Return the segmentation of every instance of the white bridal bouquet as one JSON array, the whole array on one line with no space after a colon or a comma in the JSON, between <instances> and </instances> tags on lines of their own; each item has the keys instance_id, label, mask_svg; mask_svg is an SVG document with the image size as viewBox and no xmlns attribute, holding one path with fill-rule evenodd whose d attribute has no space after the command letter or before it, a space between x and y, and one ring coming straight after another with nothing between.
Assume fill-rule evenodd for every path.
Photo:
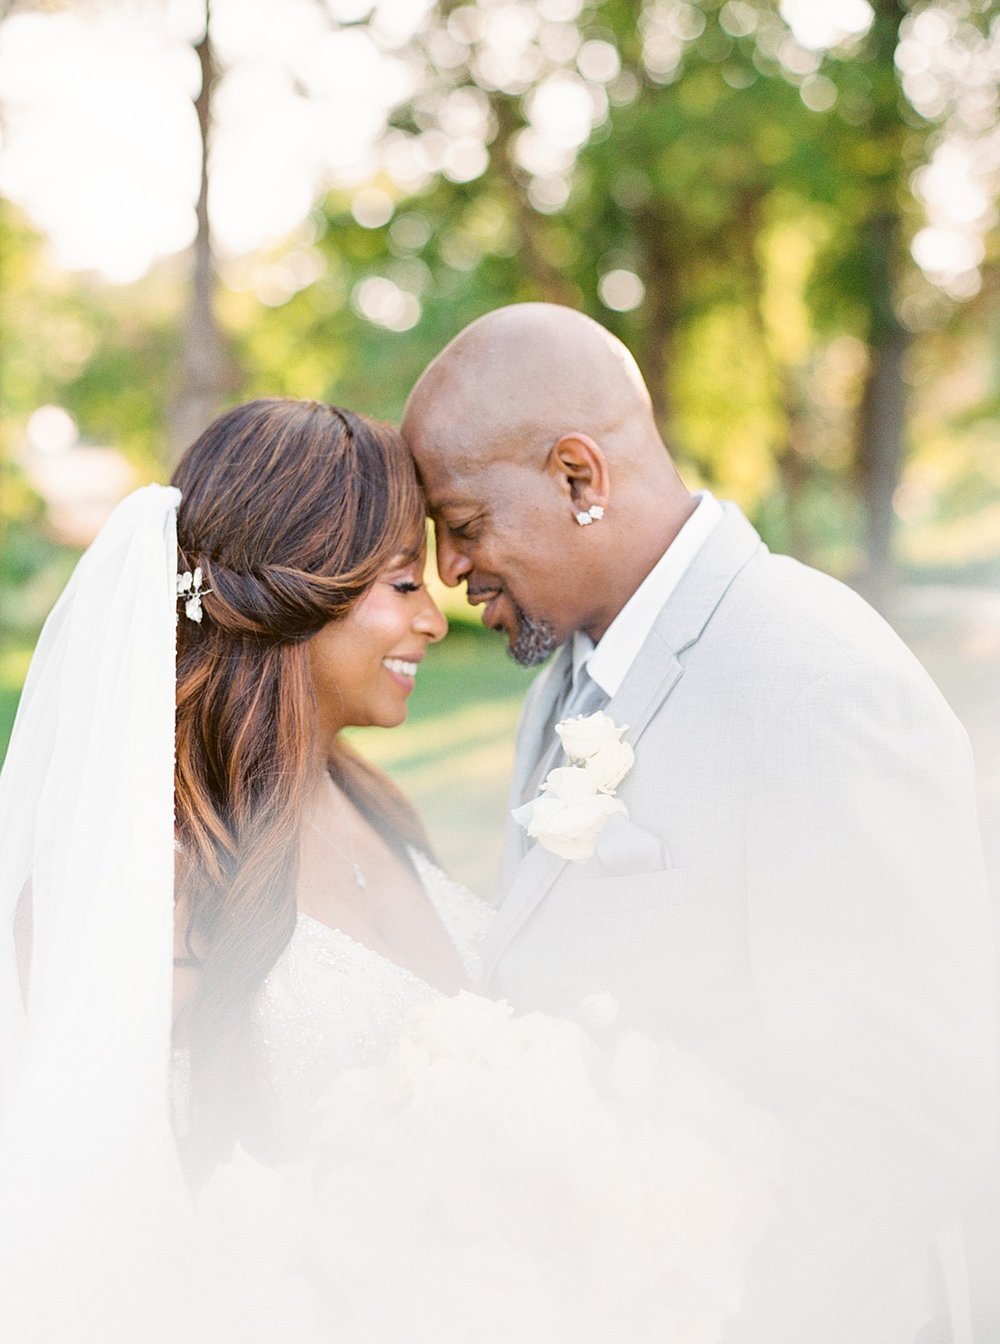
<instances>
[{"instance_id":1,"label":"white bridal bouquet","mask_svg":"<svg viewBox=\"0 0 1000 1344\"><path fill-rule=\"evenodd\" d=\"M200 1201L205 1225L226 1250L260 1339L300 1344L600 1344L713 1344L740 1300L745 1260L769 1213L777 1141L771 1123L711 1074L678 1052L626 1031L601 1046L581 1024L535 1013L517 1018L508 1005L466 993L415 1007L383 1062L341 1073L317 1108L315 1129L301 1162L271 1171L242 1154L212 1179ZM610 1019L612 1002L600 995L586 1016Z\"/></svg>"}]
</instances>

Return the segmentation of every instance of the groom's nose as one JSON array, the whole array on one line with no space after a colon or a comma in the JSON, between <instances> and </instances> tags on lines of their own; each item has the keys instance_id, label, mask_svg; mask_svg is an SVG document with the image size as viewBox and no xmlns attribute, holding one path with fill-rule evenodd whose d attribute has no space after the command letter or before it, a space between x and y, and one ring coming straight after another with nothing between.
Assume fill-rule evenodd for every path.
<instances>
[{"instance_id":1,"label":"groom's nose","mask_svg":"<svg viewBox=\"0 0 1000 1344\"><path fill-rule=\"evenodd\" d=\"M438 572L443 582L450 587L456 587L473 568L472 561L456 547L446 527L440 525L436 526L436 555Z\"/></svg>"}]
</instances>

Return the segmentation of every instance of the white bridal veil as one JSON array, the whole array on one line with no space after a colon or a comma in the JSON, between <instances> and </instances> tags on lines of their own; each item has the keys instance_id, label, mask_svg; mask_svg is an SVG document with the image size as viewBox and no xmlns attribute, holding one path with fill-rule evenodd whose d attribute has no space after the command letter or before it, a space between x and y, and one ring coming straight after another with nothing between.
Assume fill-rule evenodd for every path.
<instances>
[{"instance_id":1,"label":"white bridal veil","mask_svg":"<svg viewBox=\"0 0 1000 1344\"><path fill-rule=\"evenodd\" d=\"M198 1337L181 1320L196 1304L179 1286L188 1280L186 1261L195 1254L186 1195L172 1139L169 1111L173 897L173 788L178 490L152 485L136 491L119 505L82 559L44 628L26 682L0 784L0 1335L21 1344L98 1344ZM24 1010L16 953L30 945L28 1008Z\"/></svg>"}]
</instances>

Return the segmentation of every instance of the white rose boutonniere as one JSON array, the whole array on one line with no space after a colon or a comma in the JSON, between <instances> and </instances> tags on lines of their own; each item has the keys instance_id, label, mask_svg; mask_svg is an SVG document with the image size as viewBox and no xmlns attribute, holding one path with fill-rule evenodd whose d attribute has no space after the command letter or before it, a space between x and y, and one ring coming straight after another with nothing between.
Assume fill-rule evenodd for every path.
<instances>
[{"instance_id":1,"label":"white rose boutonniere","mask_svg":"<svg viewBox=\"0 0 1000 1344\"><path fill-rule=\"evenodd\" d=\"M616 813L628 815L625 804L615 796L615 791L635 762L632 747L621 740L627 728L617 726L607 714L598 713L561 721L555 727L571 764L551 770L543 783L538 797L513 811L514 819L544 848L566 860L582 862L593 856L599 834L610 816Z\"/></svg>"},{"instance_id":2,"label":"white rose boutonniere","mask_svg":"<svg viewBox=\"0 0 1000 1344\"><path fill-rule=\"evenodd\" d=\"M575 763L582 763L594 756L603 746L620 741L627 729L618 727L610 716L601 711L588 715L565 719L556 724L555 730L569 759Z\"/></svg>"}]
</instances>

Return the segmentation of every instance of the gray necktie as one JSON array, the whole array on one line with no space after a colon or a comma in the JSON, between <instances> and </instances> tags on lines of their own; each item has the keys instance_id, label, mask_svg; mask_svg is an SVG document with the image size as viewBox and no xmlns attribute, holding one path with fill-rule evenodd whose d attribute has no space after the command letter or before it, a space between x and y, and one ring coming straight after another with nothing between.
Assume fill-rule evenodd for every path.
<instances>
[{"instance_id":1,"label":"gray necktie","mask_svg":"<svg viewBox=\"0 0 1000 1344\"><path fill-rule=\"evenodd\" d=\"M528 801L536 797L543 781L551 770L564 762L562 745L554 726L568 718L590 715L606 705L608 697L602 689L590 676L585 665L580 667L576 675L569 679L563 695L557 700L543 739L543 747L538 761L528 780L522 801Z\"/></svg>"}]
</instances>

